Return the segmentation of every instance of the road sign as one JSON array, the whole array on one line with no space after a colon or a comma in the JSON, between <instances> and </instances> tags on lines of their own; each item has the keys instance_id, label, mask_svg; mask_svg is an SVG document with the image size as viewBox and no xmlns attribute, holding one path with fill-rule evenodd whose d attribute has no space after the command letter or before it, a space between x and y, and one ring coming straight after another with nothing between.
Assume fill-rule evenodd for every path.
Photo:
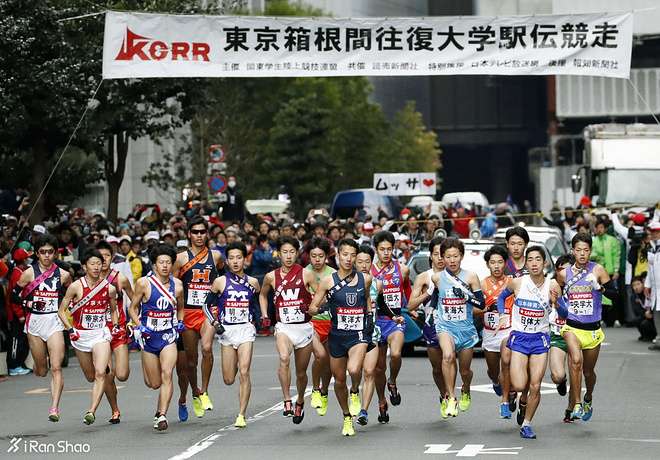
<instances>
[{"instance_id":1,"label":"road sign","mask_svg":"<svg viewBox=\"0 0 660 460\"><path fill-rule=\"evenodd\" d=\"M209 178L208 182L208 186L211 192L215 194L221 193L225 191L227 187L227 181L223 176L217 175Z\"/></svg>"},{"instance_id":2,"label":"road sign","mask_svg":"<svg viewBox=\"0 0 660 460\"><path fill-rule=\"evenodd\" d=\"M226 158L226 154L224 150L220 144L214 144L209 146L209 163L219 163L224 162Z\"/></svg>"},{"instance_id":3,"label":"road sign","mask_svg":"<svg viewBox=\"0 0 660 460\"><path fill-rule=\"evenodd\" d=\"M419 172L415 173L374 173L373 182L373 188L378 192L385 195L399 196L418 195L435 195L437 182L436 175L434 172Z\"/></svg>"},{"instance_id":4,"label":"road sign","mask_svg":"<svg viewBox=\"0 0 660 460\"><path fill-rule=\"evenodd\" d=\"M515 447L485 448L485 445L481 444L466 444L463 448L455 450L450 450L452 444L426 444L424 454L456 454L455 457L474 457L480 454L491 455L518 455L519 451L523 449L521 446Z\"/></svg>"}]
</instances>

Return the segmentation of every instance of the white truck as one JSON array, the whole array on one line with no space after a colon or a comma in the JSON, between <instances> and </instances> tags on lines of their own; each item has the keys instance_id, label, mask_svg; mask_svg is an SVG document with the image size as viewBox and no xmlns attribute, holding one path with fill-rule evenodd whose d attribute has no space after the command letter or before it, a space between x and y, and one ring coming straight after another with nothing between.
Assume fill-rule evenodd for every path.
<instances>
[{"instance_id":1,"label":"white truck","mask_svg":"<svg viewBox=\"0 0 660 460\"><path fill-rule=\"evenodd\" d=\"M583 130L584 142L584 163L571 178L571 187L574 193L591 197L593 204L606 205L619 204L635 206L650 206L660 201L660 126L645 124L597 124L588 126Z\"/></svg>"}]
</instances>

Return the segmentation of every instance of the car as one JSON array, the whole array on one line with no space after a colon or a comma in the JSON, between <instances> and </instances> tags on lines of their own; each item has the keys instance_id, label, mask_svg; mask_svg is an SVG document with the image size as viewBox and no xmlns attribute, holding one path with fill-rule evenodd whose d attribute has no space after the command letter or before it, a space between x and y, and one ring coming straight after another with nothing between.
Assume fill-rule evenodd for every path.
<instances>
[{"instance_id":1,"label":"car","mask_svg":"<svg viewBox=\"0 0 660 460\"><path fill-rule=\"evenodd\" d=\"M449 192L451 193L446 193L442 196L441 200L444 205L448 207L454 206L458 201L464 206L473 204L481 207L485 209L489 207L489 202L486 196L480 192Z\"/></svg>"},{"instance_id":2,"label":"car","mask_svg":"<svg viewBox=\"0 0 660 460\"><path fill-rule=\"evenodd\" d=\"M561 231L555 227L529 226L524 226L530 237L530 245L534 244L541 245L546 249L546 255L551 257L546 260L551 260L553 265L560 256L567 254L569 249L565 243ZM494 240L500 243L505 241L505 235L507 230L512 227L498 229L494 236ZM554 272L554 269L548 271Z\"/></svg>"},{"instance_id":3,"label":"car","mask_svg":"<svg viewBox=\"0 0 660 460\"><path fill-rule=\"evenodd\" d=\"M351 189L337 192L332 203L330 214L333 219L337 218L344 219L354 217L356 211L360 212L372 217L372 219L377 220L381 211L385 212L388 216L397 216L402 208L400 201L396 196L383 195L374 189Z\"/></svg>"}]
</instances>

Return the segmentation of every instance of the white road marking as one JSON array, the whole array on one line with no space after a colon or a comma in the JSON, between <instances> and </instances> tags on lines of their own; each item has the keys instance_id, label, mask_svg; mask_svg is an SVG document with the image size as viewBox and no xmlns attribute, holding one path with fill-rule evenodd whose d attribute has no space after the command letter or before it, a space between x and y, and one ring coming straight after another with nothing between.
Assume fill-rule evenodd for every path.
<instances>
[{"instance_id":1,"label":"white road marking","mask_svg":"<svg viewBox=\"0 0 660 460\"><path fill-rule=\"evenodd\" d=\"M491 384L483 384L481 385L472 385L470 389L473 392L479 392L495 394ZM541 388L547 388L541 390L540 394L557 394L556 388L556 384L543 382L541 384ZM461 388L459 385L455 388Z\"/></svg>"},{"instance_id":2,"label":"white road marking","mask_svg":"<svg viewBox=\"0 0 660 460\"><path fill-rule=\"evenodd\" d=\"M24 394L33 395L50 395L50 388L35 388L37 389L28 390L24 392ZM63 390L63 393L91 393L92 389L90 388L74 388L72 389L67 389ZM126 386L116 386L117 390L121 389Z\"/></svg>"},{"instance_id":3,"label":"white road marking","mask_svg":"<svg viewBox=\"0 0 660 460\"><path fill-rule=\"evenodd\" d=\"M660 439L642 439L622 438L606 438L606 440L615 441L639 442L642 443L660 443Z\"/></svg>"},{"instance_id":4,"label":"white road marking","mask_svg":"<svg viewBox=\"0 0 660 460\"><path fill-rule=\"evenodd\" d=\"M205 450L209 447L214 444L215 441L229 432L239 430L232 424L223 427L194 444L179 454L169 458L168 460L184 460L190 458L199 453ZM263 411L248 418L246 423L253 423L283 410L283 402L278 402L278 403ZM305 397L308 397L311 393L311 389L308 389L305 393ZM292 395L293 397L298 395Z\"/></svg>"},{"instance_id":5,"label":"white road marking","mask_svg":"<svg viewBox=\"0 0 660 460\"><path fill-rule=\"evenodd\" d=\"M484 455L518 455L523 448L522 446L514 447L487 448L482 444L467 444L462 448L458 450L449 450L453 444L426 444L424 454L456 454L456 457L474 457L480 454Z\"/></svg>"}]
</instances>

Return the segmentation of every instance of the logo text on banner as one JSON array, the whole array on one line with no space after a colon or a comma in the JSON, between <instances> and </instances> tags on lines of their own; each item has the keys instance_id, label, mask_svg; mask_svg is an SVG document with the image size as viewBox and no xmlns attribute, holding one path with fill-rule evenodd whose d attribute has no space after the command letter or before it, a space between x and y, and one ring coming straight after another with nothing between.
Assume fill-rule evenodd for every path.
<instances>
[{"instance_id":1,"label":"logo text on banner","mask_svg":"<svg viewBox=\"0 0 660 460\"><path fill-rule=\"evenodd\" d=\"M106 12L103 58L103 78L194 77L282 77L315 76L492 74L507 75L534 75L567 74L628 78L630 71L633 24L633 13L614 13L491 17L365 18L337 19L331 18L211 16Z\"/></svg>"},{"instance_id":2,"label":"logo text on banner","mask_svg":"<svg viewBox=\"0 0 660 460\"><path fill-rule=\"evenodd\" d=\"M416 195L434 195L436 192L436 174L431 172L422 172L418 173L374 173L373 188L378 192L385 195L399 196Z\"/></svg>"}]
</instances>

